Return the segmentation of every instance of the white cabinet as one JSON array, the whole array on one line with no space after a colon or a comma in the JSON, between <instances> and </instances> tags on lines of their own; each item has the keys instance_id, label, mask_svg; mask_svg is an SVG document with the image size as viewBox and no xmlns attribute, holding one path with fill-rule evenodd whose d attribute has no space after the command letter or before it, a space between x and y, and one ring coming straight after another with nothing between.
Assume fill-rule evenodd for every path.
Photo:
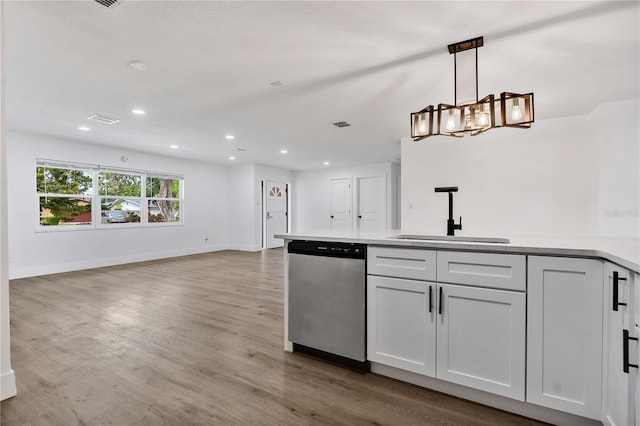
<instances>
[{"instance_id":1,"label":"white cabinet","mask_svg":"<svg viewBox=\"0 0 640 426\"><path fill-rule=\"evenodd\" d=\"M634 314L637 310L638 277L626 270L610 263L605 263L604 270L605 295L604 300L605 319L604 336L604 369L603 422L608 425L623 426L635 424L639 421L637 410L638 398L638 369L629 366L628 364L638 364L638 343L632 338L637 338L636 319ZM629 337L626 342L624 338L625 330ZM623 366L626 360L627 367Z\"/></svg>"},{"instance_id":2,"label":"white cabinet","mask_svg":"<svg viewBox=\"0 0 640 426\"><path fill-rule=\"evenodd\" d=\"M523 401L525 388L525 317L526 313L524 256L469 253L438 252L425 250L370 247L368 254L368 360ZM451 279L450 271L441 276L440 264L456 266L447 270L464 271L463 283L477 282L479 286L459 285L439 281ZM495 282L489 277L505 265L515 265L516 272L507 279L501 275ZM506 291L501 289L507 281L522 291ZM438 282L426 281L436 278Z\"/></svg>"},{"instance_id":3,"label":"white cabinet","mask_svg":"<svg viewBox=\"0 0 640 426\"><path fill-rule=\"evenodd\" d=\"M594 419L602 419L602 377L603 265L601 261L588 259L528 256L527 369L527 402Z\"/></svg>"},{"instance_id":4,"label":"white cabinet","mask_svg":"<svg viewBox=\"0 0 640 426\"><path fill-rule=\"evenodd\" d=\"M435 356L436 333L434 296L436 284L411 280L382 277L369 275L367 286L367 325L368 359L375 362L430 376L435 376L436 361Z\"/></svg>"},{"instance_id":5,"label":"white cabinet","mask_svg":"<svg viewBox=\"0 0 640 426\"><path fill-rule=\"evenodd\" d=\"M445 284L438 284L439 313L437 327L437 378L523 401L525 396L525 343L526 339L525 320L525 293Z\"/></svg>"}]
</instances>

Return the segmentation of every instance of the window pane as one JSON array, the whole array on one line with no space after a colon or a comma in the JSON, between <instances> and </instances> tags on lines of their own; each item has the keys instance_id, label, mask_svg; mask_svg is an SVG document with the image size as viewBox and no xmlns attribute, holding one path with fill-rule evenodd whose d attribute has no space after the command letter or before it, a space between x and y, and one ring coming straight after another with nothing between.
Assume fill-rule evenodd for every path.
<instances>
[{"instance_id":1,"label":"window pane","mask_svg":"<svg viewBox=\"0 0 640 426\"><path fill-rule=\"evenodd\" d=\"M137 197L141 197L141 176L133 174L116 173L101 171L98 176L99 181L99 195L105 195L120 196Z\"/></svg>"},{"instance_id":2,"label":"window pane","mask_svg":"<svg viewBox=\"0 0 640 426\"><path fill-rule=\"evenodd\" d=\"M180 198L180 179L173 178L147 177L146 188L146 196L150 198Z\"/></svg>"},{"instance_id":3,"label":"window pane","mask_svg":"<svg viewBox=\"0 0 640 426\"><path fill-rule=\"evenodd\" d=\"M101 224L124 223L131 223L140 222L140 212L141 200L139 199L123 198L102 198L101 203Z\"/></svg>"},{"instance_id":4,"label":"window pane","mask_svg":"<svg viewBox=\"0 0 640 426\"><path fill-rule=\"evenodd\" d=\"M39 198L40 224L44 226L71 225L86 225L92 223L91 206L91 198L77 198L44 196Z\"/></svg>"},{"instance_id":5,"label":"window pane","mask_svg":"<svg viewBox=\"0 0 640 426\"><path fill-rule=\"evenodd\" d=\"M36 168L36 180L37 192L41 194L87 194L91 192L92 186L92 180L93 172L88 170L57 168L40 166Z\"/></svg>"},{"instance_id":6,"label":"window pane","mask_svg":"<svg viewBox=\"0 0 640 426\"><path fill-rule=\"evenodd\" d=\"M176 200L165 200L156 199L148 201L148 222L180 222L180 203Z\"/></svg>"}]
</instances>

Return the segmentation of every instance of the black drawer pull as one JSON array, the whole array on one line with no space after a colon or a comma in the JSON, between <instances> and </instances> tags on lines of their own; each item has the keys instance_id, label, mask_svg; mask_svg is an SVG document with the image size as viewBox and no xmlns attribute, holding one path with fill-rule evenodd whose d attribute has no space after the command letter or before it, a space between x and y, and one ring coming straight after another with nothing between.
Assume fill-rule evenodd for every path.
<instances>
[{"instance_id":1,"label":"black drawer pull","mask_svg":"<svg viewBox=\"0 0 640 426\"><path fill-rule=\"evenodd\" d=\"M638 341L638 338L629 336L629 331L623 328L623 370L625 373L629 373L629 367L635 368L639 368L637 364L629 364L629 341L631 340Z\"/></svg>"},{"instance_id":2,"label":"black drawer pull","mask_svg":"<svg viewBox=\"0 0 640 426\"><path fill-rule=\"evenodd\" d=\"M621 306L625 306L628 304L620 302L619 301L619 289L618 284L619 286L619 281L626 281L626 278L620 277L618 272L614 270L613 275L613 311L618 311L618 307Z\"/></svg>"}]
</instances>

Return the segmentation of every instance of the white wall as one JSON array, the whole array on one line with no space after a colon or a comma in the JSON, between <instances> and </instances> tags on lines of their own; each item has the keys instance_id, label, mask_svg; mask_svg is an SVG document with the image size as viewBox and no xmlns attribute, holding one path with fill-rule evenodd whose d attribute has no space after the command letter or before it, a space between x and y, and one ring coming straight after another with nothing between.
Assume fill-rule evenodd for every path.
<instances>
[{"instance_id":1,"label":"white wall","mask_svg":"<svg viewBox=\"0 0 640 426\"><path fill-rule=\"evenodd\" d=\"M292 232L326 230L330 229L330 180L337 178L351 178L354 185L357 177L385 176L387 183L387 228L394 228L396 225L393 212L395 207L396 189L393 183L394 177L400 173L399 165L390 163L377 163L379 164L361 165L343 168L330 168L307 171L299 171L293 172L292 205L293 214L292 219ZM356 191L353 190L353 206L356 206Z\"/></svg>"},{"instance_id":2,"label":"white wall","mask_svg":"<svg viewBox=\"0 0 640 426\"><path fill-rule=\"evenodd\" d=\"M640 180L640 114L639 100L635 99L618 103L601 105L590 114L589 118L592 123L602 125L596 126L595 134L598 145L598 164L599 180L597 205L598 221L597 235L611 237L622 237L633 235L640 238L640 191L638 187Z\"/></svg>"},{"instance_id":3,"label":"white wall","mask_svg":"<svg viewBox=\"0 0 640 426\"><path fill-rule=\"evenodd\" d=\"M3 11L4 4L0 1L0 400L15 396L16 390L15 375L11 367L10 338L9 290L8 277L8 228L7 199L8 190L7 183L7 149L5 128L4 71L3 54L4 56Z\"/></svg>"},{"instance_id":4,"label":"white wall","mask_svg":"<svg viewBox=\"0 0 640 426\"><path fill-rule=\"evenodd\" d=\"M11 189L8 199L9 211L9 234L10 278L16 278L146 260L218 250L228 248L228 168L204 163L118 150L92 145L77 143L28 134L11 132L7 134L9 164L8 169L8 182ZM35 158L41 158L163 172L183 174L185 179L183 208L184 226L175 226L134 228L36 232L38 210L34 193L35 183ZM120 162L121 155L126 155L129 159L126 163Z\"/></svg>"},{"instance_id":5,"label":"white wall","mask_svg":"<svg viewBox=\"0 0 640 426\"><path fill-rule=\"evenodd\" d=\"M436 137L417 142L404 138L402 142L402 230L406 232L445 234L448 211L447 194L433 193L436 186L459 186L459 192L454 195L454 217L463 216L463 229L455 234L483 236L530 236L575 237L617 235L638 238L638 122L639 113L637 100L601 106L589 115L538 121L529 129L494 129L475 137L454 138ZM623 211L626 217L613 219L605 217L607 210Z\"/></svg>"},{"instance_id":6,"label":"white wall","mask_svg":"<svg viewBox=\"0 0 640 426\"><path fill-rule=\"evenodd\" d=\"M233 237L229 247L232 249L253 251L261 248L256 246L255 239L256 228L255 227L255 202L254 198L255 174L253 165L243 165L231 167L229 171L229 232Z\"/></svg>"}]
</instances>

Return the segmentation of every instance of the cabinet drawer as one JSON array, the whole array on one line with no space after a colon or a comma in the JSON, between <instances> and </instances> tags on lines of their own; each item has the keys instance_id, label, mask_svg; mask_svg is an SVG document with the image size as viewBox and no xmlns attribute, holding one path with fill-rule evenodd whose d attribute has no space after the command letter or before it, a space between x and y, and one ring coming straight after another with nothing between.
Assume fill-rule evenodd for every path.
<instances>
[{"instance_id":1,"label":"cabinet drawer","mask_svg":"<svg viewBox=\"0 0 640 426\"><path fill-rule=\"evenodd\" d=\"M368 274L411 279L422 280L435 281L436 277L436 251L432 250L411 249L382 247L369 247L368 251L367 264Z\"/></svg>"},{"instance_id":2,"label":"cabinet drawer","mask_svg":"<svg viewBox=\"0 0 640 426\"><path fill-rule=\"evenodd\" d=\"M526 256L522 255L444 251L438 251L437 256L437 281L441 282L472 285L476 286L510 290L526 291Z\"/></svg>"}]
</instances>

